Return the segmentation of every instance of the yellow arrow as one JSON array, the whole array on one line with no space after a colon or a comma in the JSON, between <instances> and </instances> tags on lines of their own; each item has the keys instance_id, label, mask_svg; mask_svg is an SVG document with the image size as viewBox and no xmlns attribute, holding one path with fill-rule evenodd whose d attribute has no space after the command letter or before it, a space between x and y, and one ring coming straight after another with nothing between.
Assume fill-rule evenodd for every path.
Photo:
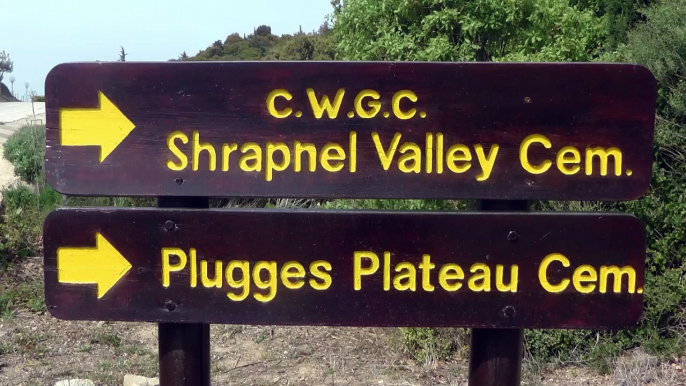
<instances>
[{"instance_id":1,"label":"yellow arrow","mask_svg":"<svg viewBox=\"0 0 686 386\"><path fill-rule=\"evenodd\" d=\"M100 146L100 154L99 161L102 162L129 134L136 127L103 93L99 91L99 107L95 109L60 109L60 144L64 146Z\"/></svg>"},{"instance_id":2,"label":"yellow arrow","mask_svg":"<svg viewBox=\"0 0 686 386\"><path fill-rule=\"evenodd\" d=\"M98 298L102 298L130 269L131 265L100 233L96 233L96 248L74 248L66 247L58 248L57 259L58 282L72 284L98 284Z\"/></svg>"}]
</instances>

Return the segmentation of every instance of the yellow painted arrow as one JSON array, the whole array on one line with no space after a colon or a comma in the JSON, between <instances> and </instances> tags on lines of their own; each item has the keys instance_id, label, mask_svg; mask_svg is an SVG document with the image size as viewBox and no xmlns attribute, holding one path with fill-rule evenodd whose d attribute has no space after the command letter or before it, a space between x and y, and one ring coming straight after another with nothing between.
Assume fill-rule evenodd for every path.
<instances>
[{"instance_id":1,"label":"yellow painted arrow","mask_svg":"<svg viewBox=\"0 0 686 386\"><path fill-rule=\"evenodd\" d=\"M98 284L98 298L102 298L130 269L131 265L100 233L96 233L96 248L81 247L77 248L65 247L58 248L57 257L58 282L72 284Z\"/></svg>"},{"instance_id":2,"label":"yellow painted arrow","mask_svg":"<svg viewBox=\"0 0 686 386\"><path fill-rule=\"evenodd\" d=\"M95 109L60 109L60 144L64 146L100 146L100 154L99 161L103 162L106 157L128 136L135 126L103 93L99 91L99 107Z\"/></svg>"}]
</instances>

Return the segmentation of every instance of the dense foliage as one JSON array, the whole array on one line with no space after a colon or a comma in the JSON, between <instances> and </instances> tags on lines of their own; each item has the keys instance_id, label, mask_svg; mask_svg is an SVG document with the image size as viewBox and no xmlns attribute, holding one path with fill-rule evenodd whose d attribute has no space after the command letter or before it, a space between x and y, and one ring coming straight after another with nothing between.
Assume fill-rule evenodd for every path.
<instances>
[{"instance_id":1,"label":"dense foliage","mask_svg":"<svg viewBox=\"0 0 686 386\"><path fill-rule=\"evenodd\" d=\"M473 1L451 0L357 0L346 2L335 14L335 33L342 58L354 60L491 61L586 61L598 56L605 32L592 11L571 6L567 0L477 0Z\"/></svg>"}]
</instances>

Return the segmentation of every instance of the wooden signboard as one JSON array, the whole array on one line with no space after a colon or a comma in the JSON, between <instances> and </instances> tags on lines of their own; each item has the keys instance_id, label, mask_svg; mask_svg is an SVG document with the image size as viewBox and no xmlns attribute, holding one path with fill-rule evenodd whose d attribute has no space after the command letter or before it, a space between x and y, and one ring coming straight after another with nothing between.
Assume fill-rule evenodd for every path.
<instances>
[{"instance_id":1,"label":"wooden signboard","mask_svg":"<svg viewBox=\"0 0 686 386\"><path fill-rule=\"evenodd\" d=\"M44 231L46 304L53 316L66 319L210 323L370 326L457 326L511 328L622 328L636 324L643 306L645 244L645 227L634 217L623 214L597 214L323 211L111 209L59 209L47 218Z\"/></svg>"},{"instance_id":2,"label":"wooden signboard","mask_svg":"<svg viewBox=\"0 0 686 386\"><path fill-rule=\"evenodd\" d=\"M57 65L46 78L47 136L46 171L49 184L60 193L77 195L343 197L362 198L466 198L493 199L624 200L640 197L650 184L656 84L652 74L644 67L622 64L397 63L391 62L171 62L163 63L78 63Z\"/></svg>"}]
</instances>

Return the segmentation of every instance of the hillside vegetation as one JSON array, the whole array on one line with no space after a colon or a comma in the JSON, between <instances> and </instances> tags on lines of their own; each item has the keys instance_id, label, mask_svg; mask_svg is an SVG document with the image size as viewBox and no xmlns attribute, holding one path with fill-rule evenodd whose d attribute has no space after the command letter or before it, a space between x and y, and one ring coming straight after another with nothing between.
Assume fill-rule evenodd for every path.
<instances>
[{"instance_id":1,"label":"hillside vegetation","mask_svg":"<svg viewBox=\"0 0 686 386\"><path fill-rule=\"evenodd\" d=\"M273 35L269 26L263 25L256 28L254 33L243 37L237 33L229 34L224 41L218 40L204 50L200 51L194 56L189 56L184 52L179 56L178 60L193 60L197 61L210 60L334 60L336 47L333 32L325 21L316 32L306 33L300 31L292 35L287 34L280 36Z\"/></svg>"}]
</instances>

